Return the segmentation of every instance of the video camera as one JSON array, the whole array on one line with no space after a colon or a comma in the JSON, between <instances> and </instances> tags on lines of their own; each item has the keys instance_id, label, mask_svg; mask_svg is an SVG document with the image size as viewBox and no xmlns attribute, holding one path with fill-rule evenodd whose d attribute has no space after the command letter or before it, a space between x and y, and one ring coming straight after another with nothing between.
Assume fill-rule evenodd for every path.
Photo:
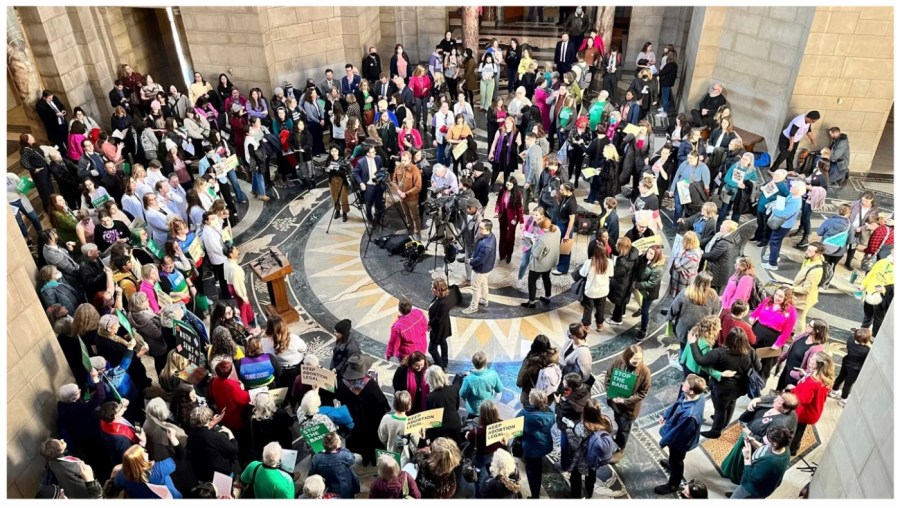
<instances>
[{"instance_id":1,"label":"video camera","mask_svg":"<svg viewBox=\"0 0 900 505\"><path fill-rule=\"evenodd\" d=\"M337 160L329 160L328 164L324 168L325 173L330 176L341 176L350 177L352 170L352 165L350 160L346 158L340 158Z\"/></svg>"},{"instance_id":2,"label":"video camera","mask_svg":"<svg viewBox=\"0 0 900 505\"><path fill-rule=\"evenodd\" d=\"M452 195L443 195L437 190L431 188L428 190L432 193L432 197L426 200L423 204L425 215L432 216L437 214L442 210L445 217L453 215L459 211L462 198L462 194Z\"/></svg>"}]
</instances>

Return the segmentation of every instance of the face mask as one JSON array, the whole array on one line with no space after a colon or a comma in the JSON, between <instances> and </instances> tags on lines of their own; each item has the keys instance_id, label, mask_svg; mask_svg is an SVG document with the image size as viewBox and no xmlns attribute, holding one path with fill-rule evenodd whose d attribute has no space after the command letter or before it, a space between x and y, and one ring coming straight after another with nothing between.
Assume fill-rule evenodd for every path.
<instances>
[{"instance_id":1,"label":"face mask","mask_svg":"<svg viewBox=\"0 0 900 505\"><path fill-rule=\"evenodd\" d=\"M579 9L576 9L576 15L581 15L583 12L581 8L577 8Z\"/></svg>"},{"instance_id":2,"label":"face mask","mask_svg":"<svg viewBox=\"0 0 900 505\"><path fill-rule=\"evenodd\" d=\"M617 120L614 116L613 118L609 118L611 119L609 120L611 125L615 125L617 122Z\"/></svg>"},{"instance_id":3,"label":"face mask","mask_svg":"<svg viewBox=\"0 0 900 505\"><path fill-rule=\"evenodd\" d=\"M63 276L61 272L57 272L54 277L57 280L62 279Z\"/></svg>"}]
</instances>

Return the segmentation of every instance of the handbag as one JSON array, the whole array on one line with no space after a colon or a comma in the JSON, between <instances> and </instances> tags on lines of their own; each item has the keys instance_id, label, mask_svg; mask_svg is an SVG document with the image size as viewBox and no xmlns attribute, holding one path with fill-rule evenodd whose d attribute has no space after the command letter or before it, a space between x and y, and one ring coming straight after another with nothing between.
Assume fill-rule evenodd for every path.
<instances>
[{"instance_id":1,"label":"handbag","mask_svg":"<svg viewBox=\"0 0 900 505\"><path fill-rule=\"evenodd\" d=\"M796 217L800 213L798 212L788 217L781 217L777 216L773 213L768 217L766 222L768 227L773 231L781 228L785 222Z\"/></svg>"},{"instance_id":2,"label":"handbag","mask_svg":"<svg viewBox=\"0 0 900 505\"><path fill-rule=\"evenodd\" d=\"M760 397L763 390L765 389L766 383L755 369L754 369L752 364L756 355L755 350L751 349L751 361L747 375L748 377L748 387L747 396L751 399Z\"/></svg>"},{"instance_id":3,"label":"handbag","mask_svg":"<svg viewBox=\"0 0 900 505\"><path fill-rule=\"evenodd\" d=\"M571 254L574 244L575 240L573 238L567 241L561 241L560 246L560 255L566 255Z\"/></svg>"}]
</instances>

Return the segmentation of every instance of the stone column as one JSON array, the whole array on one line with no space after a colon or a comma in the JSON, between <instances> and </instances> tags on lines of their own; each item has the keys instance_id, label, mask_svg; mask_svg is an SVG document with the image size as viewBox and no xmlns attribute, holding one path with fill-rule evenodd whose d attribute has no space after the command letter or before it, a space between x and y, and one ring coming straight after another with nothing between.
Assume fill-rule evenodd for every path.
<instances>
[{"instance_id":1,"label":"stone column","mask_svg":"<svg viewBox=\"0 0 900 505\"><path fill-rule=\"evenodd\" d=\"M627 42L624 52L623 68L633 71L636 67L636 57L645 43L649 41L653 43L657 58L661 58L661 52L658 41L661 29L665 7L633 7L632 10Z\"/></svg>"},{"instance_id":2,"label":"stone column","mask_svg":"<svg viewBox=\"0 0 900 505\"><path fill-rule=\"evenodd\" d=\"M40 122L36 111L35 106L41 95L42 89L42 84L34 62L34 57L27 41L16 11L13 6L7 6L7 60L10 73L15 86L15 90L23 105L24 111L28 118Z\"/></svg>"},{"instance_id":3,"label":"stone column","mask_svg":"<svg viewBox=\"0 0 900 505\"><path fill-rule=\"evenodd\" d=\"M465 47L472 49L475 57L478 58L479 22L479 18L478 7L463 7L462 19L463 41Z\"/></svg>"},{"instance_id":4,"label":"stone column","mask_svg":"<svg viewBox=\"0 0 900 505\"><path fill-rule=\"evenodd\" d=\"M609 51L611 42L614 20L615 6L603 6L602 8L598 8L596 19L595 28L602 38L605 50Z\"/></svg>"}]
</instances>

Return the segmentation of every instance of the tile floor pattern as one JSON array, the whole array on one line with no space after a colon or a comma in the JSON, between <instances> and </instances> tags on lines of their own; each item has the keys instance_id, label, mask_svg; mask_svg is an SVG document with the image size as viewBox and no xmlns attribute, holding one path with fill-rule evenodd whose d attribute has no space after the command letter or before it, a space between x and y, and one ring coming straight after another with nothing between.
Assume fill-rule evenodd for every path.
<instances>
[{"instance_id":1,"label":"tile floor pattern","mask_svg":"<svg viewBox=\"0 0 900 505\"><path fill-rule=\"evenodd\" d=\"M316 190L301 193L292 187L281 190L280 199L261 208L251 204L254 221L246 220L237 238L245 266L263 249L276 245L286 253L297 271L289 280L289 297L301 315L301 321L291 328L309 342L311 350L327 361L333 340L329 332L337 320L347 317L354 321L354 328L364 352L376 358L374 367L387 394L391 393L390 381L397 364L382 360L398 297L409 297L417 307L427 308L429 279L446 274L440 263L435 273L431 256L406 275L396 258L391 258L373 244L366 249L366 231L359 212L352 209L350 222L333 221L326 233L332 212L328 190L320 185ZM500 263L491 278L491 304L486 314L463 317L458 308L453 314L454 337L450 340L451 372L469 369L467 361L474 349L486 349L506 388L499 401L503 419L513 416L520 408L515 381L520 361L535 334L542 332L560 344L567 324L580 318L580 310L566 290L572 280L567 276L553 277L553 302L547 310L528 311L517 306L525 297L523 286L513 281L521 253L516 251L511 265ZM659 312L672 301L667 297L654 306L648 337L642 342L653 376L653 387L634 429L623 460L615 468L616 478L595 491L595 497L654 498L653 487L667 479L656 461L666 455L658 446L658 416L674 399L683 375L675 357L677 342L664 334L665 318ZM848 302L852 297L847 270L840 265L831 289L824 292L809 317L824 317L833 325L829 349L839 361L849 329L862 317L858 301ZM594 361L593 372L601 378L616 355L633 341L637 319L632 317L621 327L588 337ZM735 486L719 475L717 463L706 450L700 449L688 453L685 476L706 481L712 497L722 497ZM866 187L888 192L885 181L856 181L830 197L824 213L813 213L814 229L842 202L855 200ZM552 467L558 459L558 449L546 460L542 496L568 497L568 477ZM798 270L802 252L791 247L797 239L787 239L779 272L760 271L772 281L789 282ZM773 497L794 498L810 477L796 462ZM822 419L815 428L817 439L827 441L842 410L835 400L829 399ZM756 225L750 216L743 216L740 228L743 250L759 264L761 250L746 242ZM631 227L627 200L619 196L619 210L623 232ZM261 282L253 282L253 304L268 303L267 291ZM813 441L804 459L815 464L824 446ZM465 274L459 263L449 267L450 282L461 281ZM401 227L395 211L388 209L386 231ZM667 212L664 220L666 251L674 233ZM486 149L484 130L476 130L481 153ZM584 260L584 251L576 247L573 268ZM746 408L747 397L738 400L736 416ZM576 193L580 205L587 191L583 183ZM595 385L593 396L604 401L605 393ZM705 418L713 416L712 404L707 404ZM892 201L880 201L879 206L892 208ZM632 302L626 317L636 308Z\"/></svg>"}]
</instances>

